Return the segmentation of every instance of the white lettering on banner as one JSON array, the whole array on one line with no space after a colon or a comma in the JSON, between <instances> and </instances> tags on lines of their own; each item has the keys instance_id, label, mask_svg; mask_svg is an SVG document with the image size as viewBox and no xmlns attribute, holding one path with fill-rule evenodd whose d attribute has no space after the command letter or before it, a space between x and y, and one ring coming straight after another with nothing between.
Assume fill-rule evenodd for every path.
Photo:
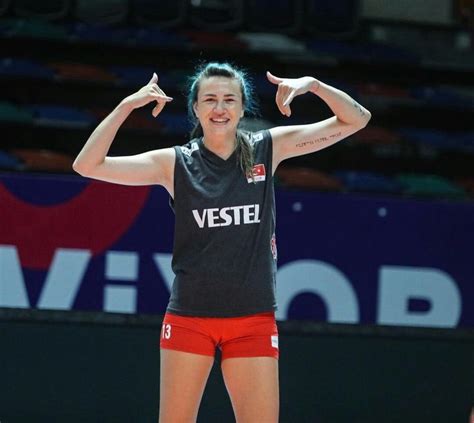
<instances>
[{"instance_id":1,"label":"white lettering on banner","mask_svg":"<svg viewBox=\"0 0 474 423\"><path fill-rule=\"evenodd\" d=\"M55 252L52 263L46 277L45 283L39 298L37 308L66 310L71 309L86 270L91 254L89 250L67 249L58 248ZM26 288L17 251L15 246L0 246L0 306L28 308L29 304Z\"/></svg>"},{"instance_id":2,"label":"white lettering on banner","mask_svg":"<svg viewBox=\"0 0 474 423\"><path fill-rule=\"evenodd\" d=\"M153 255L153 259L162 278L169 292L171 292L171 290L175 275L171 268L172 262L172 254L166 253L156 253Z\"/></svg>"},{"instance_id":3,"label":"white lettering on banner","mask_svg":"<svg viewBox=\"0 0 474 423\"><path fill-rule=\"evenodd\" d=\"M359 308L357 298L351 284L344 274L335 267L327 263L314 260L300 260L288 263L280 267L277 274L277 295L278 309L276 313L277 318L283 320L287 319L288 310L292 300L298 295L304 293L312 293L317 295L325 302L329 322L357 323L359 320Z\"/></svg>"},{"instance_id":4,"label":"white lettering on banner","mask_svg":"<svg viewBox=\"0 0 474 423\"><path fill-rule=\"evenodd\" d=\"M86 250L64 249L56 249L53 260L46 279L45 284L39 298L37 308L65 310L71 309L88 265L91 256L91 252Z\"/></svg>"},{"instance_id":5,"label":"white lettering on banner","mask_svg":"<svg viewBox=\"0 0 474 423\"><path fill-rule=\"evenodd\" d=\"M0 307L4 307L29 308L29 302L25 284L23 279L23 275L16 247L9 245L0 246Z\"/></svg>"},{"instance_id":6,"label":"white lettering on banner","mask_svg":"<svg viewBox=\"0 0 474 423\"><path fill-rule=\"evenodd\" d=\"M396 325L447 327L455 327L459 321L462 308L461 296L455 281L446 273L438 269L395 266L382 266L380 270L380 281L378 297L378 309L377 322L381 324ZM430 305L430 309L424 312L408 310L408 303L410 299L422 299L428 301Z\"/></svg>"},{"instance_id":7,"label":"white lettering on banner","mask_svg":"<svg viewBox=\"0 0 474 423\"><path fill-rule=\"evenodd\" d=\"M379 276L378 299L376 306L376 323L383 324L442 327L453 327L458 324L462 310L462 298L456 282L450 275L439 269L396 266L381 266ZM360 319L359 303L351 282L338 268L325 262L307 259L287 263L278 269L277 280L277 299L280 307L276 314L277 318L283 320L288 319L288 310L294 298L300 294L307 293L316 295L322 299L328 312L328 321L343 323L358 323ZM69 249L58 248L55 253L39 297L37 308L59 309L66 310L72 308L92 255L89 250ZM0 245L0 307L31 308L16 245ZM108 251L105 256L105 279L137 282L139 273L139 256L137 252L128 252ZM104 285L104 310L135 313L138 293L136 286ZM166 287L171 291L174 275L171 267L172 255L168 253L155 253L152 257ZM408 311L408 304L411 299L423 299L431 305L428 311ZM251 218L239 213L243 221Z\"/></svg>"},{"instance_id":8,"label":"white lettering on banner","mask_svg":"<svg viewBox=\"0 0 474 423\"><path fill-rule=\"evenodd\" d=\"M117 280L121 281L134 282L138 281L139 269L139 256L137 252L117 251L110 251L106 254L105 269L105 277L109 280ZM136 286L127 286L110 284L105 286L103 302L103 310L109 312L129 313L134 314L137 310L137 290Z\"/></svg>"},{"instance_id":9,"label":"white lettering on banner","mask_svg":"<svg viewBox=\"0 0 474 423\"><path fill-rule=\"evenodd\" d=\"M254 205L248 205L229 207L225 207L221 209L217 208L213 208L203 209L201 213L196 209L192 210L193 215L196 222L200 228L204 228L207 221L207 228L233 225L260 223L259 214L259 204Z\"/></svg>"}]
</instances>

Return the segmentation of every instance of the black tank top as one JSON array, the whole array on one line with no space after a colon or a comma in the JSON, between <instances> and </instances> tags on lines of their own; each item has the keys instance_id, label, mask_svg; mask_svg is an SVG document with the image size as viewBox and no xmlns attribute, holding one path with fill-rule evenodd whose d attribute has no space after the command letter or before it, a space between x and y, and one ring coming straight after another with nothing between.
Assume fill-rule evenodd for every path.
<instances>
[{"instance_id":1,"label":"black tank top","mask_svg":"<svg viewBox=\"0 0 474 423\"><path fill-rule=\"evenodd\" d=\"M172 266L175 276L167 311L179 315L218 317L234 317L276 310L275 289L276 269L275 209L272 169L272 140L268 130L250 134L250 140L254 153L253 177L244 174L237 161L236 151L225 161L205 147L201 138L192 140L185 145L175 147L176 157L174 176L174 199L172 203L175 213L175 231Z\"/></svg>"}]
</instances>

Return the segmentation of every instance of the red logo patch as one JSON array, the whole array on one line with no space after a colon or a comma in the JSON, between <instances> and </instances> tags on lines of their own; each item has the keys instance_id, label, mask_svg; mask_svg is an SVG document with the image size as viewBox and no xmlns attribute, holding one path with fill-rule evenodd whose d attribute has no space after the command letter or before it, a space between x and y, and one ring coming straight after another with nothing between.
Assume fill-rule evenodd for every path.
<instances>
[{"instance_id":1,"label":"red logo patch","mask_svg":"<svg viewBox=\"0 0 474 423\"><path fill-rule=\"evenodd\" d=\"M252 171L252 176L248 175L247 179L249 183L254 182L265 181L266 175L265 165L263 164L258 164L253 166Z\"/></svg>"}]
</instances>

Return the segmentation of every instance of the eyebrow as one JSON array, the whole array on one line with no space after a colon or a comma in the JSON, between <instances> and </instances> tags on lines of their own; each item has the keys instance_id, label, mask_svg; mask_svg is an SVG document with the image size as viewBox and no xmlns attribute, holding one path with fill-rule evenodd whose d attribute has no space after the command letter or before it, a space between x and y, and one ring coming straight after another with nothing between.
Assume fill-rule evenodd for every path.
<instances>
[{"instance_id":1,"label":"eyebrow","mask_svg":"<svg viewBox=\"0 0 474 423\"><path fill-rule=\"evenodd\" d=\"M201 96L205 97L215 97L218 95L211 93L206 93ZM234 94L230 93L228 94L224 94L224 97L238 97Z\"/></svg>"}]
</instances>

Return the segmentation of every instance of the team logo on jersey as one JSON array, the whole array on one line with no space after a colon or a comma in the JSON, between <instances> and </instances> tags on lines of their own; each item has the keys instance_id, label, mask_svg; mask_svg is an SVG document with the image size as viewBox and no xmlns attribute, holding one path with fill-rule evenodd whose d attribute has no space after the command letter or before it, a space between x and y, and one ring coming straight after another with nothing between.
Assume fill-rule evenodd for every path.
<instances>
[{"instance_id":1,"label":"team logo on jersey","mask_svg":"<svg viewBox=\"0 0 474 423\"><path fill-rule=\"evenodd\" d=\"M258 164L253 166L252 171L252 175L247 175L248 184L249 183L256 182L265 181L266 177L266 173L265 166L264 164Z\"/></svg>"},{"instance_id":2,"label":"team logo on jersey","mask_svg":"<svg viewBox=\"0 0 474 423\"><path fill-rule=\"evenodd\" d=\"M197 142L194 142L191 144L191 148L186 148L188 147L182 146L180 147L182 152L186 155L190 157L193 152L199 149Z\"/></svg>"},{"instance_id":3,"label":"team logo on jersey","mask_svg":"<svg viewBox=\"0 0 474 423\"><path fill-rule=\"evenodd\" d=\"M277 251L276 238L275 234L273 234L271 240L271 249L272 255L274 260L277 260Z\"/></svg>"}]
</instances>

